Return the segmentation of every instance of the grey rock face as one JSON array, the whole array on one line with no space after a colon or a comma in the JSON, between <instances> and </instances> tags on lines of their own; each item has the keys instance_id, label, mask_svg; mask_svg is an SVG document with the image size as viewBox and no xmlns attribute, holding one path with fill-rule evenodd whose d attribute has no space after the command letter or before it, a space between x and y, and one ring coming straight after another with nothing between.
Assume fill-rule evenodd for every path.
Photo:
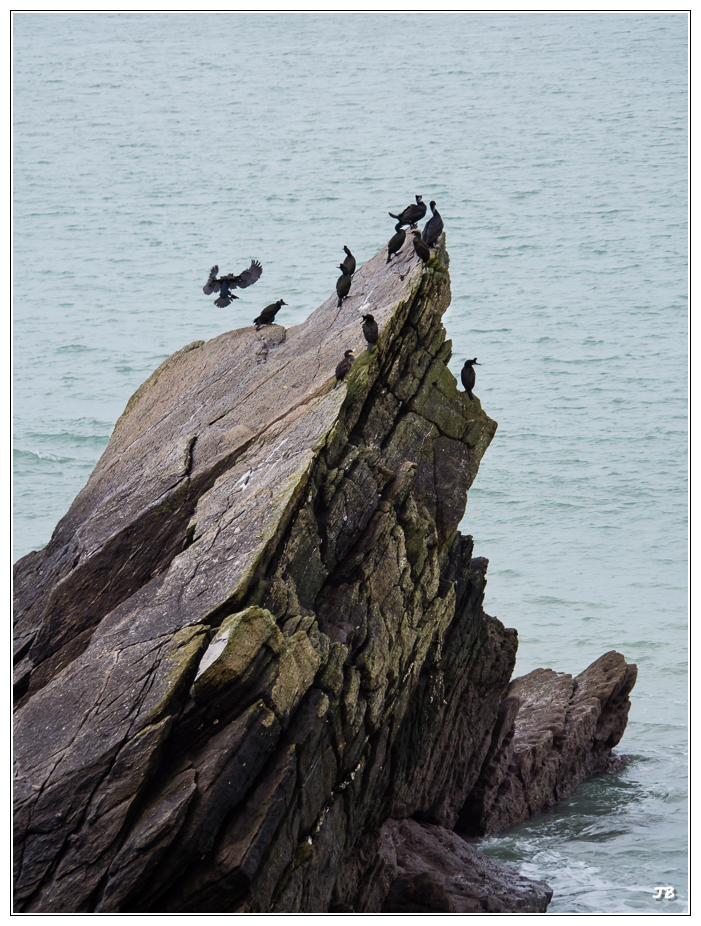
<instances>
[{"instance_id":1,"label":"grey rock face","mask_svg":"<svg viewBox=\"0 0 701 926\"><path fill-rule=\"evenodd\" d=\"M401 872L411 872L387 820L414 816L441 830L442 847L470 865L464 844L449 832L485 780L491 760L505 772L504 743L512 742L503 702L515 660L516 633L482 611L487 562L472 556L472 539L456 532L481 459L497 428L478 403L464 399L446 365L451 353L440 319L451 298L443 239L425 268L411 252L386 266L384 249L355 273L352 292L339 309L335 293L296 329L270 328L264 364L253 326L189 345L164 362L130 400L99 463L45 549L16 565L15 904L18 912L303 911L355 908L362 884L369 909L380 910ZM601 763L627 702L624 684L612 698L608 720L594 723ZM349 347L357 357L348 381L334 390L334 366ZM372 355L365 351L360 319L370 311L381 334ZM581 723L592 716L600 684L582 682ZM455 909L468 902L443 885ZM484 815L496 804L483 799Z\"/></svg>"}]
</instances>

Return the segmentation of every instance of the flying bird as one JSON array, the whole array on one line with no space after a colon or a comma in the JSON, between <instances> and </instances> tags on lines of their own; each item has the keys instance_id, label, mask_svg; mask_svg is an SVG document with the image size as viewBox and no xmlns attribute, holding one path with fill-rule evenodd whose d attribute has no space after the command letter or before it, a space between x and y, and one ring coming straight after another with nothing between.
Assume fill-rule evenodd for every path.
<instances>
[{"instance_id":1,"label":"flying bird","mask_svg":"<svg viewBox=\"0 0 701 926\"><path fill-rule=\"evenodd\" d=\"M470 360L466 360L461 371L461 380L471 402L473 399L472 389L474 388L476 380L476 374L473 365L482 365L477 362L477 358Z\"/></svg>"},{"instance_id":2,"label":"flying bird","mask_svg":"<svg viewBox=\"0 0 701 926\"><path fill-rule=\"evenodd\" d=\"M276 302L264 308L259 315L253 322L256 326L256 330L259 330L263 326L272 324L278 311L284 305L288 305L281 299Z\"/></svg>"},{"instance_id":3,"label":"flying bird","mask_svg":"<svg viewBox=\"0 0 701 926\"><path fill-rule=\"evenodd\" d=\"M416 204L412 204L406 207L398 216L390 212L389 215L398 220L400 225L408 225L414 228L418 222L425 216L427 209L426 205L422 200L422 195L416 195Z\"/></svg>"},{"instance_id":4,"label":"flying bird","mask_svg":"<svg viewBox=\"0 0 701 926\"><path fill-rule=\"evenodd\" d=\"M258 261L252 260L250 266L239 275L230 274L217 278L219 270L218 265L212 267L207 281L203 288L203 291L207 296L219 291L219 298L213 303L222 308L227 306L238 297L230 291L236 288L246 288L254 283L260 278L263 268Z\"/></svg>"},{"instance_id":5,"label":"flying bird","mask_svg":"<svg viewBox=\"0 0 701 926\"><path fill-rule=\"evenodd\" d=\"M346 273L346 269L343 264L338 265L343 274L338 278L336 286L338 297L338 307L341 307L343 299L347 297L350 290L352 278L350 274Z\"/></svg>"},{"instance_id":6,"label":"flying bird","mask_svg":"<svg viewBox=\"0 0 701 926\"><path fill-rule=\"evenodd\" d=\"M386 263L389 263L393 255L399 252L404 244L406 237L406 232L401 228L401 223L397 223L395 226L395 235L388 241L388 253Z\"/></svg>"},{"instance_id":7,"label":"flying bird","mask_svg":"<svg viewBox=\"0 0 701 926\"><path fill-rule=\"evenodd\" d=\"M413 237L413 244L415 252L420 259L426 264L430 258L430 249L421 239L421 233L417 230L412 233Z\"/></svg>"},{"instance_id":8,"label":"flying bird","mask_svg":"<svg viewBox=\"0 0 701 926\"><path fill-rule=\"evenodd\" d=\"M367 314L363 316L362 331L367 344L368 350L371 353L379 338L379 330L376 322L371 314Z\"/></svg>"},{"instance_id":9,"label":"flying bird","mask_svg":"<svg viewBox=\"0 0 701 926\"><path fill-rule=\"evenodd\" d=\"M353 350L345 350L344 357L338 364L335 371L336 382L334 386L334 390L339 385L350 372L354 361L353 355Z\"/></svg>"},{"instance_id":10,"label":"flying bird","mask_svg":"<svg viewBox=\"0 0 701 926\"><path fill-rule=\"evenodd\" d=\"M423 229L422 236L422 240L429 248L434 246L437 242L442 232L444 227L442 218L437 210L435 201L431 201L430 204L432 215L431 219L427 222Z\"/></svg>"},{"instance_id":11,"label":"flying bird","mask_svg":"<svg viewBox=\"0 0 701 926\"><path fill-rule=\"evenodd\" d=\"M345 269L345 273L352 276L356 269L356 259L346 245L342 247L346 253L346 256L341 265Z\"/></svg>"}]
</instances>

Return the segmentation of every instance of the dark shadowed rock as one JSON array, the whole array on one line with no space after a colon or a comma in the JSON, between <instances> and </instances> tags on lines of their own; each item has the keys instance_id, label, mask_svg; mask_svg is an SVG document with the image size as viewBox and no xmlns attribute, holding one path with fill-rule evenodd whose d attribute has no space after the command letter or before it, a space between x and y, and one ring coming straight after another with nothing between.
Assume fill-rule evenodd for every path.
<instances>
[{"instance_id":1,"label":"dark shadowed rock","mask_svg":"<svg viewBox=\"0 0 701 926\"><path fill-rule=\"evenodd\" d=\"M552 891L547 884L527 879L497 860L481 854L452 831L439 826L419 823L413 820L389 821L383 827L383 856L388 866L394 869L394 876L382 906L382 913L462 913L545 912L552 897Z\"/></svg>"},{"instance_id":2,"label":"dark shadowed rock","mask_svg":"<svg viewBox=\"0 0 701 926\"><path fill-rule=\"evenodd\" d=\"M469 489L496 428L476 399L469 403L446 367L452 352L440 319L451 298L443 238L426 268L411 254L401 277L381 252L355 273L352 292L339 308L335 294L296 329L270 328L263 364L253 326L189 345L164 362L130 400L99 463L45 548L16 564L15 905L18 912L317 912L361 909L379 911L401 893L397 880L417 875L438 894L432 910L470 908L457 873L469 881L488 869L450 829L479 792L480 818L501 813L494 797L513 755L513 703L529 701L525 686L504 701L515 659L516 633L482 611L487 561L473 556L472 538L457 533ZM564 726L588 731L561 753L567 782L601 767L625 724L628 684L614 666L609 674L585 673L555 698ZM428 833L450 863L450 876L438 882L435 863L418 864ZM365 351L359 318L372 312L381 333L372 355ZM334 390L336 359L353 346L357 357L347 381ZM523 893L500 892L490 874L500 909L523 909ZM388 819L421 818L399 830Z\"/></svg>"}]
</instances>

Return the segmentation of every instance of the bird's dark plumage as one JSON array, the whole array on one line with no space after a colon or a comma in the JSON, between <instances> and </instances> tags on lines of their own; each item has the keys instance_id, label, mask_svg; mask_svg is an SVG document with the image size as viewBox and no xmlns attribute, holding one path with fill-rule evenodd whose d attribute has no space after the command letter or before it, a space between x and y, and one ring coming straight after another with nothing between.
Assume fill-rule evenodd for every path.
<instances>
[{"instance_id":1,"label":"bird's dark plumage","mask_svg":"<svg viewBox=\"0 0 701 926\"><path fill-rule=\"evenodd\" d=\"M362 331L368 346L368 351L371 353L379 338L379 330L376 322L371 314L363 315Z\"/></svg>"},{"instance_id":2,"label":"bird's dark plumage","mask_svg":"<svg viewBox=\"0 0 701 926\"><path fill-rule=\"evenodd\" d=\"M256 319L254 319L254 323L257 331L263 326L272 324L277 313L282 306L287 304L281 299L276 302L264 308Z\"/></svg>"},{"instance_id":3,"label":"bird's dark plumage","mask_svg":"<svg viewBox=\"0 0 701 926\"><path fill-rule=\"evenodd\" d=\"M230 291L236 288L246 288L254 283L260 278L263 268L258 261L252 260L250 266L239 275L230 274L217 278L218 266L212 267L207 281L202 290L207 296L219 291L219 297L214 304L220 307L228 306L233 299L238 299Z\"/></svg>"},{"instance_id":4,"label":"bird's dark plumage","mask_svg":"<svg viewBox=\"0 0 701 926\"><path fill-rule=\"evenodd\" d=\"M406 232L401 228L401 223L396 223L395 228L396 234L388 241L388 254L386 263L390 262L391 258L394 254L398 253L404 244L406 237Z\"/></svg>"},{"instance_id":5,"label":"bird's dark plumage","mask_svg":"<svg viewBox=\"0 0 701 926\"><path fill-rule=\"evenodd\" d=\"M477 362L477 358L470 360L466 360L461 371L461 380L471 402L473 398L472 389L474 388L476 380L476 374L473 365L481 365Z\"/></svg>"},{"instance_id":6,"label":"bird's dark plumage","mask_svg":"<svg viewBox=\"0 0 701 926\"><path fill-rule=\"evenodd\" d=\"M416 195L416 204L412 204L407 207L398 215L391 213L388 214L397 220L402 225L408 225L413 228L425 215L427 210L426 204L422 202L422 195Z\"/></svg>"},{"instance_id":7,"label":"bird's dark plumage","mask_svg":"<svg viewBox=\"0 0 701 926\"><path fill-rule=\"evenodd\" d=\"M432 218L425 224L422 234L422 240L429 248L434 246L437 242L442 232L444 227L442 218L437 210L435 201L431 201L430 206L432 213Z\"/></svg>"},{"instance_id":8,"label":"bird's dark plumage","mask_svg":"<svg viewBox=\"0 0 701 926\"><path fill-rule=\"evenodd\" d=\"M204 285L203 290L206 295L211 295L214 291L219 289L219 285L216 281L216 279L219 269L217 264L211 268L207 283Z\"/></svg>"},{"instance_id":9,"label":"bird's dark plumage","mask_svg":"<svg viewBox=\"0 0 701 926\"><path fill-rule=\"evenodd\" d=\"M350 250L345 246L342 247L346 253L346 257L341 265L344 269L345 273L352 276L356 269L356 260Z\"/></svg>"},{"instance_id":10,"label":"bird's dark plumage","mask_svg":"<svg viewBox=\"0 0 701 926\"><path fill-rule=\"evenodd\" d=\"M352 350L345 350L344 357L338 364L335 371L336 382L334 388L336 388L339 384L349 373L352 367L354 360Z\"/></svg>"},{"instance_id":11,"label":"bird's dark plumage","mask_svg":"<svg viewBox=\"0 0 701 926\"><path fill-rule=\"evenodd\" d=\"M340 263L339 267L342 271L342 274L337 281L336 288L338 296L338 307L341 307L343 299L347 297L351 286L352 276L346 272L344 265Z\"/></svg>"},{"instance_id":12,"label":"bird's dark plumage","mask_svg":"<svg viewBox=\"0 0 701 926\"><path fill-rule=\"evenodd\" d=\"M237 296L229 292L229 282L223 278L220 282L220 287L219 291L220 293L219 298L215 300L214 304L219 307L227 307L233 300L238 298Z\"/></svg>"},{"instance_id":13,"label":"bird's dark plumage","mask_svg":"<svg viewBox=\"0 0 701 926\"><path fill-rule=\"evenodd\" d=\"M413 231L413 244L415 252L420 259L425 263L427 263L430 257L430 249L421 239L421 233L417 231Z\"/></svg>"}]
</instances>

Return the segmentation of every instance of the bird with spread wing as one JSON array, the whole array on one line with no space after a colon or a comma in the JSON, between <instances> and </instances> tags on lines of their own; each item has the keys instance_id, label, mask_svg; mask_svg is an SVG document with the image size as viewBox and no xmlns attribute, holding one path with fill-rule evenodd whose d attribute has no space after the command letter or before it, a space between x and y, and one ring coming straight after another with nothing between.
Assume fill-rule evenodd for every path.
<instances>
[{"instance_id":1,"label":"bird with spread wing","mask_svg":"<svg viewBox=\"0 0 701 926\"><path fill-rule=\"evenodd\" d=\"M218 292L220 297L213 303L219 307L227 307L233 299L239 298L230 291L236 288L245 288L256 282L262 274L262 266L257 260L252 260L250 266L239 275L230 274L219 277L217 275L219 271L218 265L212 267L207 281L203 288L204 294L209 295Z\"/></svg>"}]
</instances>

